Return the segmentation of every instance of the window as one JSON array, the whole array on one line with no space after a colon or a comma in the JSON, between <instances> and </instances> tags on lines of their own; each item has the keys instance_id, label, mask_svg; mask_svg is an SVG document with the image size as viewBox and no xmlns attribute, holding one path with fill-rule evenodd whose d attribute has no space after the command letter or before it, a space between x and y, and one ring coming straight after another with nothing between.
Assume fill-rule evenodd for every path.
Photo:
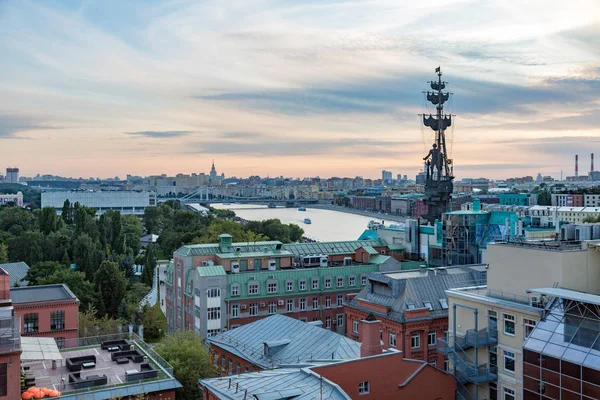
<instances>
[{"instance_id":1,"label":"window","mask_svg":"<svg viewBox=\"0 0 600 400\"><path fill-rule=\"evenodd\" d=\"M292 299L288 299L286 303L286 308L287 312L293 312L294 310L294 300Z\"/></svg>"},{"instance_id":2,"label":"window","mask_svg":"<svg viewBox=\"0 0 600 400\"><path fill-rule=\"evenodd\" d=\"M523 317L524 333L524 338L527 339L535 327L536 326L536 322L537 321L524 318Z\"/></svg>"},{"instance_id":3,"label":"window","mask_svg":"<svg viewBox=\"0 0 600 400\"><path fill-rule=\"evenodd\" d=\"M222 356L221 362L221 366L224 371L225 368L226 360L225 356Z\"/></svg>"},{"instance_id":4,"label":"window","mask_svg":"<svg viewBox=\"0 0 600 400\"><path fill-rule=\"evenodd\" d=\"M389 335L389 346L392 347L396 347L396 336L395 332L390 332Z\"/></svg>"},{"instance_id":5,"label":"window","mask_svg":"<svg viewBox=\"0 0 600 400\"><path fill-rule=\"evenodd\" d=\"M324 286L327 290L327 288L331 288L332 286L332 281L331 277L326 277L325 280Z\"/></svg>"},{"instance_id":6,"label":"window","mask_svg":"<svg viewBox=\"0 0 600 400\"><path fill-rule=\"evenodd\" d=\"M299 282L299 290L304 291L302 290L306 290L306 281L305 279L301 279Z\"/></svg>"},{"instance_id":7,"label":"window","mask_svg":"<svg viewBox=\"0 0 600 400\"><path fill-rule=\"evenodd\" d=\"M370 381L359 382L359 394L368 394L370 391Z\"/></svg>"},{"instance_id":8,"label":"window","mask_svg":"<svg viewBox=\"0 0 600 400\"><path fill-rule=\"evenodd\" d=\"M344 296L342 295L337 295L337 307L343 307L344 300Z\"/></svg>"},{"instance_id":9,"label":"window","mask_svg":"<svg viewBox=\"0 0 600 400\"><path fill-rule=\"evenodd\" d=\"M248 294L251 295L255 295L259 293L259 286L258 282L250 282L248 285Z\"/></svg>"},{"instance_id":10,"label":"window","mask_svg":"<svg viewBox=\"0 0 600 400\"><path fill-rule=\"evenodd\" d=\"M220 307L217 307L213 308L207 308L207 319L210 320L218 320L221 318L220 311Z\"/></svg>"},{"instance_id":11,"label":"window","mask_svg":"<svg viewBox=\"0 0 600 400\"><path fill-rule=\"evenodd\" d=\"M233 371L233 362L231 358L229 358L229 373L230 375Z\"/></svg>"},{"instance_id":12,"label":"window","mask_svg":"<svg viewBox=\"0 0 600 400\"><path fill-rule=\"evenodd\" d=\"M510 389L505 387L504 390L504 400L514 400L516 399L515 392L513 389Z\"/></svg>"},{"instance_id":13,"label":"window","mask_svg":"<svg viewBox=\"0 0 600 400\"><path fill-rule=\"evenodd\" d=\"M342 276L338 276L337 279L337 287L339 288L344 286L344 278Z\"/></svg>"},{"instance_id":14,"label":"window","mask_svg":"<svg viewBox=\"0 0 600 400\"><path fill-rule=\"evenodd\" d=\"M352 275L349 278L349 286L355 286L356 282L356 277Z\"/></svg>"},{"instance_id":15,"label":"window","mask_svg":"<svg viewBox=\"0 0 600 400\"><path fill-rule=\"evenodd\" d=\"M301 298L299 301L299 305L300 311L306 311L306 300L305 298Z\"/></svg>"},{"instance_id":16,"label":"window","mask_svg":"<svg viewBox=\"0 0 600 400\"><path fill-rule=\"evenodd\" d=\"M319 307L319 301L318 297L314 297L313 300L313 306L312 304L313 309L318 309Z\"/></svg>"},{"instance_id":17,"label":"window","mask_svg":"<svg viewBox=\"0 0 600 400\"><path fill-rule=\"evenodd\" d=\"M447 299L439 299L440 305L442 308L443 309L447 309L449 308L448 305Z\"/></svg>"},{"instance_id":18,"label":"window","mask_svg":"<svg viewBox=\"0 0 600 400\"><path fill-rule=\"evenodd\" d=\"M7 363L4 363L0 364L0 396L7 396L7 386L8 381L7 376Z\"/></svg>"},{"instance_id":19,"label":"window","mask_svg":"<svg viewBox=\"0 0 600 400\"><path fill-rule=\"evenodd\" d=\"M60 329L65 329L65 312L64 310L60 310L58 311L54 311L50 313L50 330L55 331L62 330Z\"/></svg>"},{"instance_id":20,"label":"window","mask_svg":"<svg viewBox=\"0 0 600 400\"><path fill-rule=\"evenodd\" d=\"M504 334L511 336L515 336L515 316L513 315L507 314L503 314L504 326Z\"/></svg>"},{"instance_id":21,"label":"window","mask_svg":"<svg viewBox=\"0 0 600 400\"><path fill-rule=\"evenodd\" d=\"M331 297L327 296L325 299L325 306L326 308L330 308L331 306Z\"/></svg>"},{"instance_id":22,"label":"window","mask_svg":"<svg viewBox=\"0 0 600 400\"><path fill-rule=\"evenodd\" d=\"M338 327L343 327L344 325L344 314L338 314L336 317L336 323Z\"/></svg>"},{"instance_id":23,"label":"window","mask_svg":"<svg viewBox=\"0 0 600 400\"><path fill-rule=\"evenodd\" d=\"M358 320L353 320L353 331L354 333L358 333L359 331L359 324Z\"/></svg>"},{"instance_id":24,"label":"window","mask_svg":"<svg viewBox=\"0 0 600 400\"><path fill-rule=\"evenodd\" d=\"M220 333L220 329L210 329L212 330L207 330L207 337L213 337L219 334Z\"/></svg>"},{"instance_id":25,"label":"window","mask_svg":"<svg viewBox=\"0 0 600 400\"><path fill-rule=\"evenodd\" d=\"M489 349L489 361L490 367L497 368L497 347L495 346L491 346Z\"/></svg>"},{"instance_id":26,"label":"window","mask_svg":"<svg viewBox=\"0 0 600 400\"><path fill-rule=\"evenodd\" d=\"M437 367L437 360L431 360L433 361L429 361L428 364L434 367Z\"/></svg>"},{"instance_id":27,"label":"window","mask_svg":"<svg viewBox=\"0 0 600 400\"><path fill-rule=\"evenodd\" d=\"M311 284L311 288L314 290L319 289L319 278L312 278Z\"/></svg>"},{"instance_id":28,"label":"window","mask_svg":"<svg viewBox=\"0 0 600 400\"><path fill-rule=\"evenodd\" d=\"M293 280L287 280L286 283L286 291L293 291L293 285L294 287L293 282L294 284Z\"/></svg>"},{"instance_id":29,"label":"window","mask_svg":"<svg viewBox=\"0 0 600 400\"><path fill-rule=\"evenodd\" d=\"M256 271L260 271L262 266L262 260L260 259L255 259L253 260L254 270Z\"/></svg>"},{"instance_id":30,"label":"window","mask_svg":"<svg viewBox=\"0 0 600 400\"><path fill-rule=\"evenodd\" d=\"M231 312L231 316L232 318L236 318L239 317L239 312L240 308L238 304L234 304L236 305L232 305Z\"/></svg>"},{"instance_id":31,"label":"window","mask_svg":"<svg viewBox=\"0 0 600 400\"><path fill-rule=\"evenodd\" d=\"M239 362L236 365L236 374L238 374L238 376L241 372L241 366Z\"/></svg>"},{"instance_id":32,"label":"window","mask_svg":"<svg viewBox=\"0 0 600 400\"><path fill-rule=\"evenodd\" d=\"M444 371L449 371L449 359L446 358L444 361Z\"/></svg>"},{"instance_id":33,"label":"window","mask_svg":"<svg viewBox=\"0 0 600 400\"><path fill-rule=\"evenodd\" d=\"M428 340L427 342L428 346L434 346L436 343L436 332L434 331L428 333Z\"/></svg>"},{"instance_id":34,"label":"window","mask_svg":"<svg viewBox=\"0 0 600 400\"><path fill-rule=\"evenodd\" d=\"M277 313L277 303L275 302L269 302L268 308L268 312L269 314L273 314Z\"/></svg>"},{"instance_id":35,"label":"window","mask_svg":"<svg viewBox=\"0 0 600 400\"><path fill-rule=\"evenodd\" d=\"M27 333L38 332L38 313L29 313L24 315L24 332Z\"/></svg>"},{"instance_id":36,"label":"window","mask_svg":"<svg viewBox=\"0 0 600 400\"><path fill-rule=\"evenodd\" d=\"M302 322L307 322L307 318L305 317L298 319Z\"/></svg>"},{"instance_id":37,"label":"window","mask_svg":"<svg viewBox=\"0 0 600 400\"><path fill-rule=\"evenodd\" d=\"M365 274L361 275L361 285L363 285L363 286L367 284L367 275L363 275Z\"/></svg>"},{"instance_id":38,"label":"window","mask_svg":"<svg viewBox=\"0 0 600 400\"><path fill-rule=\"evenodd\" d=\"M239 284L232 284L231 287L231 296L239 296L240 294L240 288Z\"/></svg>"},{"instance_id":39,"label":"window","mask_svg":"<svg viewBox=\"0 0 600 400\"><path fill-rule=\"evenodd\" d=\"M212 288L214 289L208 289L207 292L207 297L210 298L216 298L220 297L220 289L216 288Z\"/></svg>"},{"instance_id":40,"label":"window","mask_svg":"<svg viewBox=\"0 0 600 400\"><path fill-rule=\"evenodd\" d=\"M65 345L65 338L63 337L56 337L55 340L56 344L59 349L64 349Z\"/></svg>"},{"instance_id":41,"label":"window","mask_svg":"<svg viewBox=\"0 0 600 400\"><path fill-rule=\"evenodd\" d=\"M243 272L248 270L248 260L240 260L239 263L240 271Z\"/></svg>"},{"instance_id":42,"label":"window","mask_svg":"<svg viewBox=\"0 0 600 400\"><path fill-rule=\"evenodd\" d=\"M411 346L413 349L417 349L420 348L420 336L417 332L416 334L413 334L411 338Z\"/></svg>"},{"instance_id":43,"label":"window","mask_svg":"<svg viewBox=\"0 0 600 400\"><path fill-rule=\"evenodd\" d=\"M326 321L325 328L330 329L331 329L332 319L329 315L327 318L326 316Z\"/></svg>"},{"instance_id":44,"label":"window","mask_svg":"<svg viewBox=\"0 0 600 400\"><path fill-rule=\"evenodd\" d=\"M249 306L249 314L250 316L254 316L258 315L258 303L251 303Z\"/></svg>"},{"instance_id":45,"label":"window","mask_svg":"<svg viewBox=\"0 0 600 400\"><path fill-rule=\"evenodd\" d=\"M406 308L410 310L411 309L415 309L415 305L413 304L406 304Z\"/></svg>"},{"instance_id":46,"label":"window","mask_svg":"<svg viewBox=\"0 0 600 400\"><path fill-rule=\"evenodd\" d=\"M489 385L489 399L492 400L497 400L497 384L494 382L490 382Z\"/></svg>"},{"instance_id":47,"label":"window","mask_svg":"<svg viewBox=\"0 0 600 400\"><path fill-rule=\"evenodd\" d=\"M504 350L504 367L505 371L514 372L515 370L515 353Z\"/></svg>"},{"instance_id":48,"label":"window","mask_svg":"<svg viewBox=\"0 0 600 400\"><path fill-rule=\"evenodd\" d=\"M431 312L433 309L431 302L424 302L424 307L428 308Z\"/></svg>"},{"instance_id":49,"label":"window","mask_svg":"<svg viewBox=\"0 0 600 400\"><path fill-rule=\"evenodd\" d=\"M269 282L267 285L267 293L277 293L277 282Z\"/></svg>"}]
</instances>

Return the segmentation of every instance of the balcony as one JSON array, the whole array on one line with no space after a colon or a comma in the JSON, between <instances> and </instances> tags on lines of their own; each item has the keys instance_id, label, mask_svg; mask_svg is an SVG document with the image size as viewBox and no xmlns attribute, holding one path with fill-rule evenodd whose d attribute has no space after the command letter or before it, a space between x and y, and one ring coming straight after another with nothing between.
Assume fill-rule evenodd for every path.
<instances>
[{"instance_id":1,"label":"balcony","mask_svg":"<svg viewBox=\"0 0 600 400\"><path fill-rule=\"evenodd\" d=\"M443 339L438 339L436 345L437 351L446 355L452 364L449 372L455 374L455 377L461 384L470 383L480 384L497 380L497 368L489 366L488 364L476 364L472 358L464 351L464 348L459 345L459 341L466 342L466 336L458 337L455 343L450 343L450 341ZM474 339L475 343L479 343L479 335L474 335ZM490 339L489 336L483 338L487 341Z\"/></svg>"},{"instance_id":2,"label":"balcony","mask_svg":"<svg viewBox=\"0 0 600 400\"><path fill-rule=\"evenodd\" d=\"M498 342L497 329L491 328L487 328L477 331L473 330L467 330L466 334L464 337L464 348L469 347L474 347L489 346L496 345Z\"/></svg>"},{"instance_id":3,"label":"balcony","mask_svg":"<svg viewBox=\"0 0 600 400\"><path fill-rule=\"evenodd\" d=\"M481 365L477 368L471 367L461 367L459 362L457 366L456 378L462 383L474 383L481 384L496 381L497 379L497 367L491 367L486 364Z\"/></svg>"}]
</instances>

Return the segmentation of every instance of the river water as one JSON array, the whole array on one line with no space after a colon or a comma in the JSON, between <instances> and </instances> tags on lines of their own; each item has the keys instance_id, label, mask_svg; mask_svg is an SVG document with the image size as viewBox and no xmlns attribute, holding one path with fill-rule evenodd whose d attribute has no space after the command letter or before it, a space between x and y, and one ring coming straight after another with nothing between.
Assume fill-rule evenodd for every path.
<instances>
[{"instance_id":1,"label":"river water","mask_svg":"<svg viewBox=\"0 0 600 400\"><path fill-rule=\"evenodd\" d=\"M291 208L279 207L271 209L266 206L234 204L229 205L217 204L211 204L212 207L219 209L228 209L234 211L236 215L244 219L249 220L260 221L268 219L280 219L282 223L294 223L300 226L304 231L306 237L319 241L334 241L357 240L367 227L368 224L373 218L330 210L315 209L307 208L307 211L300 211L296 208ZM307 225L303 222L305 218L310 218L312 223Z\"/></svg>"}]
</instances>

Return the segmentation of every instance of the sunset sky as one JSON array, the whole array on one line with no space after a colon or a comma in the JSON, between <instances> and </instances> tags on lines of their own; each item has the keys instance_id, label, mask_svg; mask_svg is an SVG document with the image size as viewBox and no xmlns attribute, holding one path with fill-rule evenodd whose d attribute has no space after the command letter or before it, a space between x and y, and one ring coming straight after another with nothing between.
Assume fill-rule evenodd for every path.
<instances>
[{"instance_id":1,"label":"sunset sky","mask_svg":"<svg viewBox=\"0 0 600 400\"><path fill-rule=\"evenodd\" d=\"M208 172L213 157L219 174L242 176L348 176L381 177L382 168L413 177L420 170L424 154L431 144L431 134L420 127L418 114L427 111L422 92L439 64L454 96L448 111L456 114L451 151L457 177L501 178L536 174L573 175L575 153L580 155L580 174L588 171L591 151L600 159L600 4L599 0L479 1L436 0L422 1L231 0L209 1L0 1L0 169L16 165L27 176L43 173L80 177L140 175Z\"/></svg>"}]
</instances>

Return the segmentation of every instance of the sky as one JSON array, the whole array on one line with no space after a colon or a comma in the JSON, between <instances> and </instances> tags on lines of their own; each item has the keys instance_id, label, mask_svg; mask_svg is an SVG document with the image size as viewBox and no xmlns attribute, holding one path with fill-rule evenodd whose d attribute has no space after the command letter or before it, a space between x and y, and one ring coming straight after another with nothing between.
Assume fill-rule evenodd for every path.
<instances>
[{"instance_id":1,"label":"sky","mask_svg":"<svg viewBox=\"0 0 600 400\"><path fill-rule=\"evenodd\" d=\"M412 177L422 168L422 159L432 144L433 132L421 126L419 114L435 111L423 99L436 67L440 65L452 97L445 110L456 115L448 136L456 176L501 178L529 175L574 175L574 154L579 154L580 174L589 172L590 153L596 151L600 165L600 2L596 0L513 0L491 1L429 0L424 2L397 0L260 0L192 1L178 0L0 1L0 167L17 166L26 177L40 173L79 177L191 173L208 172L213 158L218 172L230 176L349 176L380 177L383 169Z\"/></svg>"}]
</instances>

